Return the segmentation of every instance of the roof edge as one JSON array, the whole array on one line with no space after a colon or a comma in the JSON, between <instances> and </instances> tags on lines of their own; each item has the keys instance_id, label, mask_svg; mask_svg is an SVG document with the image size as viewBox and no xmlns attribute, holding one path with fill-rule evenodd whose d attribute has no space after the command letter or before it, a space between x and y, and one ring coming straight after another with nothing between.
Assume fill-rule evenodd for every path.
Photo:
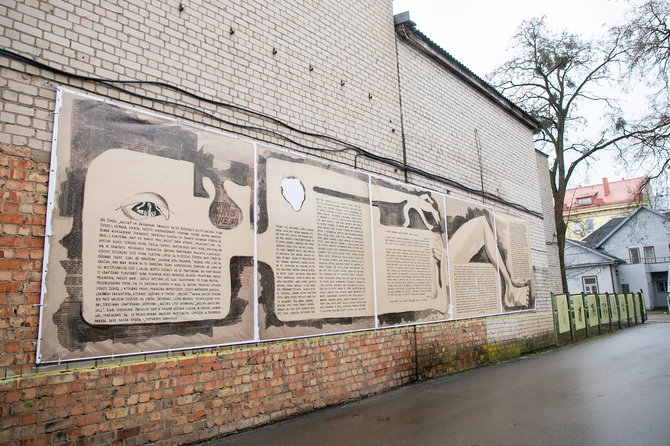
<instances>
[{"instance_id":1,"label":"roof edge","mask_svg":"<svg viewBox=\"0 0 670 446\"><path fill-rule=\"evenodd\" d=\"M598 242L595 246L597 248L601 247L604 243L606 241L616 232L623 226L634 216L643 209L648 211L652 213L665 219L670 219L670 217L667 216L646 206L642 205L637 208L630 214L626 217L613 229Z\"/></svg>"},{"instance_id":2,"label":"roof edge","mask_svg":"<svg viewBox=\"0 0 670 446\"><path fill-rule=\"evenodd\" d=\"M621 264L625 263L625 261L617 257L607 253L603 251L600 251L589 246L587 246L586 242L580 242L582 241L566 238L565 242L584 249L605 259L613 261L613 263L617 264ZM574 265L571 267L576 267L579 265Z\"/></svg>"},{"instance_id":3,"label":"roof edge","mask_svg":"<svg viewBox=\"0 0 670 446\"><path fill-rule=\"evenodd\" d=\"M481 92L531 130L535 130L540 127L539 122L529 114L494 88L447 52L416 28L416 24L409 19L409 11L394 16L394 22L396 30L396 35L405 40L413 46L427 55L451 72Z\"/></svg>"}]
</instances>

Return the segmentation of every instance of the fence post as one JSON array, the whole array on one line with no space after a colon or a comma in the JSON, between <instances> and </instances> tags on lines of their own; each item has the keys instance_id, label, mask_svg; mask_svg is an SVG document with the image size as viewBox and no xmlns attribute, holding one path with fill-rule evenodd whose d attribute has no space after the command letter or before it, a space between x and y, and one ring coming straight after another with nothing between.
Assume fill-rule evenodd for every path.
<instances>
[{"instance_id":1,"label":"fence post","mask_svg":"<svg viewBox=\"0 0 670 446\"><path fill-rule=\"evenodd\" d=\"M606 295L608 311L609 321L609 330L611 333L613 329L612 326L612 318L611 301L609 298L609 293L607 292L604 294Z\"/></svg>"},{"instance_id":2,"label":"fence post","mask_svg":"<svg viewBox=\"0 0 670 446\"><path fill-rule=\"evenodd\" d=\"M574 312L574 307L572 299L572 295L570 293L566 293L566 298L568 303L569 317L570 325L571 341L575 343L576 335L575 331Z\"/></svg>"},{"instance_id":3,"label":"fence post","mask_svg":"<svg viewBox=\"0 0 670 446\"><path fill-rule=\"evenodd\" d=\"M596 303L596 311L598 319L598 330L600 336L602 333L602 319L601 314L602 312L600 298L600 294L596 293L595 295Z\"/></svg>"},{"instance_id":4,"label":"fence post","mask_svg":"<svg viewBox=\"0 0 670 446\"><path fill-rule=\"evenodd\" d=\"M558 312L557 307L555 301L555 296L553 292L551 292L552 315L553 317L554 328L555 346L558 347Z\"/></svg>"},{"instance_id":5,"label":"fence post","mask_svg":"<svg viewBox=\"0 0 670 446\"><path fill-rule=\"evenodd\" d=\"M589 334L590 316L588 306L584 292L582 292L581 295L582 304L584 309L585 330L585 334L587 339L589 338Z\"/></svg>"}]
</instances>

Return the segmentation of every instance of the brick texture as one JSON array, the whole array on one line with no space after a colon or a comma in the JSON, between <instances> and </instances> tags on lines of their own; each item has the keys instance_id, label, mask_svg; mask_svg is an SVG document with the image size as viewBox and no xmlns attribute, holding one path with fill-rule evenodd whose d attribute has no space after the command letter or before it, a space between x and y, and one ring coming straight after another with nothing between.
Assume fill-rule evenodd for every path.
<instances>
[{"instance_id":1,"label":"brick texture","mask_svg":"<svg viewBox=\"0 0 670 446\"><path fill-rule=\"evenodd\" d=\"M397 179L405 178L403 172L346 151L320 153L271 134L230 124L262 127L285 134L302 145L337 149L342 143L297 132L264 117L194 98L176 90L153 85L124 85L125 92L98 83L54 73L0 55L0 444L101 444L190 443L311 410L392 389L409 382L464 370L515 356L553 343L549 293L555 285L555 261L545 220L529 217L538 311L483 318L198 351L108 359L35 367L48 180L56 93L54 85L62 85L214 128L230 131ZM533 152L531 131L479 93L395 36L391 1L258 2L185 2L181 13L176 2L4 1L0 6L0 46L60 69L85 76L166 82L204 97L257 111L309 132L324 134L395 160L403 160L403 148L410 164L480 189L482 168L485 190L540 212L547 191L537 190L544 173ZM410 182L465 198L478 198L410 174ZM193 112L189 107L195 107L230 123Z\"/></svg>"}]
</instances>

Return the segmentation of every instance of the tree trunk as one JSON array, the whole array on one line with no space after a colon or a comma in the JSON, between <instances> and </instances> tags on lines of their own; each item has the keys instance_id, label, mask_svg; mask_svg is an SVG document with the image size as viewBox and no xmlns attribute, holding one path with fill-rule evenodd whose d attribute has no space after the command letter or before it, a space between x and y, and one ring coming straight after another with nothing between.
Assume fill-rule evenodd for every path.
<instances>
[{"instance_id":1,"label":"tree trunk","mask_svg":"<svg viewBox=\"0 0 670 446\"><path fill-rule=\"evenodd\" d=\"M555 210L555 218L556 232L561 278L563 293L568 293L569 291L567 282L567 278L565 266L565 237L567 225L563 219L563 211L561 207L560 211Z\"/></svg>"}]
</instances>

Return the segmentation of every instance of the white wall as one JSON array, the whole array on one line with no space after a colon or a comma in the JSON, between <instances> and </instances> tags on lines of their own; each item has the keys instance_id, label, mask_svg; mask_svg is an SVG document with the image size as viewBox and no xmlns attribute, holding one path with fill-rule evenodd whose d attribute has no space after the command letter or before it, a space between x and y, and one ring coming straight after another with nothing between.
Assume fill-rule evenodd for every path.
<instances>
[{"instance_id":1,"label":"white wall","mask_svg":"<svg viewBox=\"0 0 670 446\"><path fill-rule=\"evenodd\" d=\"M582 278L587 277L595 276L597 280L598 290L599 293L603 293L607 292L611 293L620 291L613 286L612 279L614 272L609 265L602 265L598 266L593 266L577 268L566 268L566 274L568 282L569 293L579 293L584 291Z\"/></svg>"},{"instance_id":2,"label":"white wall","mask_svg":"<svg viewBox=\"0 0 670 446\"><path fill-rule=\"evenodd\" d=\"M670 257L669 247L670 239L670 220L644 208L639 211L622 227L609 238L601 247L610 254L625 260L629 260L629 248L638 247L640 252L640 257L644 259L644 253L643 248L646 246L654 246L656 258L666 257Z\"/></svg>"}]
</instances>

